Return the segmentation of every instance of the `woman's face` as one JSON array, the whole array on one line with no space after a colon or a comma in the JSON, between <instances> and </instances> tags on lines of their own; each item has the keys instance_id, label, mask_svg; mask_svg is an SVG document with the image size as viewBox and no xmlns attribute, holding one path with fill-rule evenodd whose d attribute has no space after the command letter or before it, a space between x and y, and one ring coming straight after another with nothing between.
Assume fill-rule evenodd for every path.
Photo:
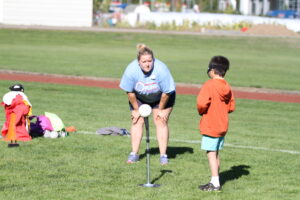
<instances>
[{"instance_id":1,"label":"woman's face","mask_svg":"<svg viewBox=\"0 0 300 200\"><path fill-rule=\"evenodd\" d=\"M145 73L146 71L146 73L151 71L153 66L153 59L151 55L149 54L145 54L147 55L142 55L140 56L140 60L138 62L141 68Z\"/></svg>"}]
</instances>

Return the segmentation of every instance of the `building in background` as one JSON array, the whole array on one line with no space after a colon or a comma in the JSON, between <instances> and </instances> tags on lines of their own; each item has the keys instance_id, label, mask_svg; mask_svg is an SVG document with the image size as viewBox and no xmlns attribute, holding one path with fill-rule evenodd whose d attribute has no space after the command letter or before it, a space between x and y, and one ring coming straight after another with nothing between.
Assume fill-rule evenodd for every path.
<instances>
[{"instance_id":1,"label":"building in background","mask_svg":"<svg viewBox=\"0 0 300 200\"><path fill-rule=\"evenodd\" d=\"M299 18L300 10L300 0L239 0L239 12L244 15L266 15L274 17L287 18Z\"/></svg>"},{"instance_id":2,"label":"building in background","mask_svg":"<svg viewBox=\"0 0 300 200\"><path fill-rule=\"evenodd\" d=\"M56 26L66 26L83 27L87 27L92 26L93 10L93 0L29 0L0 0L0 23L4 24L21 25L33 25Z\"/></svg>"},{"instance_id":3,"label":"building in background","mask_svg":"<svg viewBox=\"0 0 300 200\"><path fill-rule=\"evenodd\" d=\"M107 5L107 13L110 9L113 13L118 9L123 15L126 6L132 6L133 0L113 0L109 1L103 0L0 0L0 24L23 25L63 26L84 27L89 27L93 25L95 20L95 16L101 17L102 12L106 12L103 9L99 15L95 15L95 11L98 11L95 2L100 5L106 3ZM196 13L214 12L232 14L240 13L243 15L267 16L283 18L300 18L300 0L205 0L138 0L138 4L148 6L153 12L168 12L172 14L183 12L187 14ZM201 2L205 2L209 5L204 6ZM181 6L185 6L183 10Z\"/></svg>"}]
</instances>

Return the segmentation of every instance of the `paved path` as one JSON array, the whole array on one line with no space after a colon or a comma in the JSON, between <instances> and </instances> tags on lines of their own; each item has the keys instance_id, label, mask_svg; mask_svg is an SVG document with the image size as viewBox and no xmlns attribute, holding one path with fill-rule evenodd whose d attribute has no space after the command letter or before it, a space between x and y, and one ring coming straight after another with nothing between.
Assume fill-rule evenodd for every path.
<instances>
[{"instance_id":1,"label":"paved path","mask_svg":"<svg viewBox=\"0 0 300 200\"><path fill-rule=\"evenodd\" d=\"M0 80L8 80L30 82L51 83L71 85L85 86L90 87L97 87L115 89L119 89L119 80L111 78L87 77L69 76L53 74L49 74L37 73L14 71L6 70L0 70ZM280 102L296 103L300 103L300 91L295 91L275 90L254 88L232 87L236 98L247 99L260 100ZM177 83L176 86L178 94L189 95L198 95L200 85L193 84L189 84Z\"/></svg>"}]
</instances>

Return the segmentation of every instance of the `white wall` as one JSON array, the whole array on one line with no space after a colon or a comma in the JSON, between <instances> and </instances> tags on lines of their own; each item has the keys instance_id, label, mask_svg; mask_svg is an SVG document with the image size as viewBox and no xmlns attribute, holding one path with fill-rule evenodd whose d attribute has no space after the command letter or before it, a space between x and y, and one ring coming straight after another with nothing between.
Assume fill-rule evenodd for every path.
<instances>
[{"instance_id":1,"label":"white wall","mask_svg":"<svg viewBox=\"0 0 300 200\"><path fill-rule=\"evenodd\" d=\"M3 23L3 0L0 0L0 23Z\"/></svg>"},{"instance_id":2,"label":"white wall","mask_svg":"<svg viewBox=\"0 0 300 200\"><path fill-rule=\"evenodd\" d=\"M140 13L139 18L139 23L144 24L149 23L153 23L157 26L161 26L163 24L171 24L175 23L177 25L181 25L188 21L192 26L192 23L196 23L200 25L204 25L204 26L208 24L212 25L219 26L235 25L239 23L244 23L244 22L255 25L256 24L276 24L286 26L287 29L297 32L300 32L300 19L285 19L265 17L253 16L234 15L226 14L201 13L190 13L160 12L162 13L156 12L152 12L148 13ZM135 26L136 21L136 17L135 13L128 13L125 18L130 25Z\"/></svg>"},{"instance_id":3,"label":"white wall","mask_svg":"<svg viewBox=\"0 0 300 200\"><path fill-rule=\"evenodd\" d=\"M92 0L1 0L2 1L3 15L2 23L6 24L25 25L34 25L57 26L92 26L92 7L93 5ZM1 21L1 10L0 12L0 23ZM1 9L1 3L0 4L0 11Z\"/></svg>"}]
</instances>

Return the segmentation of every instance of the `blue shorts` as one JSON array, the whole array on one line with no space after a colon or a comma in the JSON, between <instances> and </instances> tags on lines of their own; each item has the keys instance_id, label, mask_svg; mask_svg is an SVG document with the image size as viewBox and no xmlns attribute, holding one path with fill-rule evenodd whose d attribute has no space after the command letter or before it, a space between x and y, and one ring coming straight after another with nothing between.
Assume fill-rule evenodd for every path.
<instances>
[{"instance_id":1,"label":"blue shorts","mask_svg":"<svg viewBox=\"0 0 300 200\"><path fill-rule=\"evenodd\" d=\"M202 135L201 149L208 151L217 151L222 149L224 145L224 137L212 137L204 135Z\"/></svg>"}]
</instances>

